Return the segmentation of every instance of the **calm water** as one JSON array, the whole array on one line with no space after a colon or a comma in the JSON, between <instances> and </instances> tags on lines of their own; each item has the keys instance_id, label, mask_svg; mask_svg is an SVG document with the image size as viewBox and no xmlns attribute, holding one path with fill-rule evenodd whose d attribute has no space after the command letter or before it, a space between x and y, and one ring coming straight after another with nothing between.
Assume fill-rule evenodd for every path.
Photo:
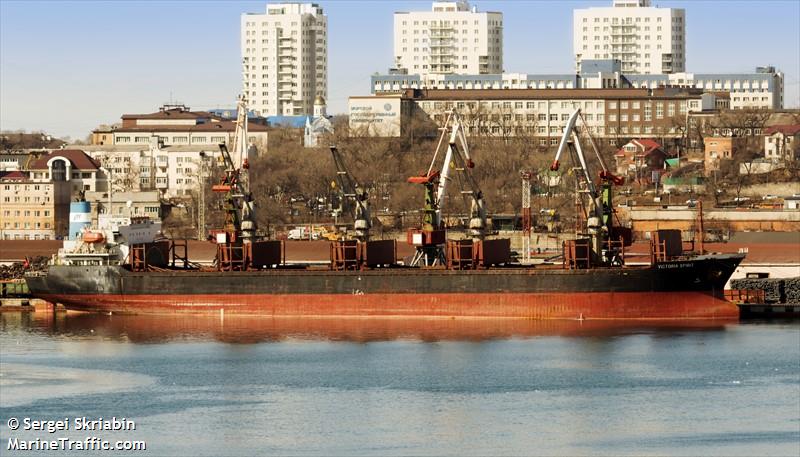
<instances>
[{"instance_id":1,"label":"calm water","mask_svg":"<svg viewBox=\"0 0 800 457\"><path fill-rule=\"evenodd\" d=\"M8 452L9 437L24 439L86 438L145 440L147 451L125 455L787 455L800 456L800 324L780 324L631 326L582 322L468 321L362 321L229 318L165 318L71 315L0 315L0 455L70 455L64 452ZM136 431L10 431L8 418L53 419L128 417L136 422Z\"/></svg>"}]
</instances>

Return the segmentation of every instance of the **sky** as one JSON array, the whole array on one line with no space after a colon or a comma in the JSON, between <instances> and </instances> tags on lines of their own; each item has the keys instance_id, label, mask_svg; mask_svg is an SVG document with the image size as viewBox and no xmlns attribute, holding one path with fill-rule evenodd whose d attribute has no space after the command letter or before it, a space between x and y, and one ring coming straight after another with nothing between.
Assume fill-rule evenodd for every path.
<instances>
[{"instance_id":1,"label":"sky","mask_svg":"<svg viewBox=\"0 0 800 457\"><path fill-rule=\"evenodd\" d=\"M84 138L98 125L119 122L122 113L148 113L169 102L181 102L197 110L234 106L241 89L240 15L265 12L267 1L181 0L0 0L0 130L44 131L58 137ZM686 9L687 47L687 71L698 73L753 73L756 66L773 65L785 74L785 108L800 108L800 0L661 0L654 5ZM348 96L369 94L371 73L385 73L392 64L393 11L429 10L431 1L355 0L319 0L329 19L329 78L328 113L346 113ZM471 1L481 11L501 11L504 15L504 65L506 72L541 74L573 73L572 9L610 5L612 1L522 0Z\"/></svg>"}]
</instances>

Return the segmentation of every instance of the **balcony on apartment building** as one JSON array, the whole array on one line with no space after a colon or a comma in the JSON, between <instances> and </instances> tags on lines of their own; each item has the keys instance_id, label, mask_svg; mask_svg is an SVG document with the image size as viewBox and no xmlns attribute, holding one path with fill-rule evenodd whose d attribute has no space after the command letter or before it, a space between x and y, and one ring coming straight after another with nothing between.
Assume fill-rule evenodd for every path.
<instances>
[{"instance_id":1,"label":"balcony on apartment building","mask_svg":"<svg viewBox=\"0 0 800 457\"><path fill-rule=\"evenodd\" d=\"M437 48L450 48L454 47L454 40L450 39L431 39L429 47L432 49Z\"/></svg>"},{"instance_id":2,"label":"balcony on apartment building","mask_svg":"<svg viewBox=\"0 0 800 457\"><path fill-rule=\"evenodd\" d=\"M449 74L454 72L453 68L451 64L430 64L431 72L434 73L444 73Z\"/></svg>"},{"instance_id":3,"label":"balcony on apartment building","mask_svg":"<svg viewBox=\"0 0 800 457\"><path fill-rule=\"evenodd\" d=\"M637 32L636 27L624 26L616 25L612 25L611 29L611 33L612 37L615 36L631 36L636 35Z\"/></svg>"},{"instance_id":4,"label":"balcony on apartment building","mask_svg":"<svg viewBox=\"0 0 800 457\"><path fill-rule=\"evenodd\" d=\"M439 46L431 47L430 52L430 56L451 56L455 55L456 48L453 46L447 45L449 46Z\"/></svg>"},{"instance_id":5,"label":"balcony on apartment building","mask_svg":"<svg viewBox=\"0 0 800 457\"><path fill-rule=\"evenodd\" d=\"M457 60L455 56L431 56L430 64L434 65L439 64L439 65L443 64L452 65L450 64L455 64Z\"/></svg>"},{"instance_id":6,"label":"balcony on apartment building","mask_svg":"<svg viewBox=\"0 0 800 457\"><path fill-rule=\"evenodd\" d=\"M429 30L432 31L442 32L445 31L450 31L454 30L454 26L449 23L440 22L432 21L430 25L429 26Z\"/></svg>"}]
</instances>

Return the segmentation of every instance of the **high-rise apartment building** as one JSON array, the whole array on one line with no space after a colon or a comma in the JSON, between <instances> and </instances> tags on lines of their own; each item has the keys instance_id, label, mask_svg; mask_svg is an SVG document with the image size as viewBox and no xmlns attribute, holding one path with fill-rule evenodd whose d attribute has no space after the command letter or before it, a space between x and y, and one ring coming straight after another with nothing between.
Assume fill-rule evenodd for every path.
<instances>
[{"instance_id":1,"label":"high-rise apartment building","mask_svg":"<svg viewBox=\"0 0 800 457\"><path fill-rule=\"evenodd\" d=\"M319 5L306 3L281 3L267 5L266 13L243 14L241 18L241 44L243 64L243 91L247 95L249 108L262 116L312 114L314 101L319 94L327 99L327 78L328 70L327 47L327 17Z\"/></svg>"},{"instance_id":2,"label":"high-rise apartment building","mask_svg":"<svg viewBox=\"0 0 800 457\"><path fill-rule=\"evenodd\" d=\"M685 72L685 38L686 34L685 13L683 9L652 7L650 0L613 0L612 6L574 10L573 36L574 50L576 58L576 70L580 71L581 60L610 59L619 59L622 63L622 72L633 74L665 74Z\"/></svg>"},{"instance_id":3,"label":"high-rise apartment building","mask_svg":"<svg viewBox=\"0 0 800 457\"><path fill-rule=\"evenodd\" d=\"M465 0L433 2L431 11L406 12L395 12L394 17L394 64L397 69L412 74L498 74L503 72L503 18L500 12L479 12Z\"/></svg>"}]
</instances>

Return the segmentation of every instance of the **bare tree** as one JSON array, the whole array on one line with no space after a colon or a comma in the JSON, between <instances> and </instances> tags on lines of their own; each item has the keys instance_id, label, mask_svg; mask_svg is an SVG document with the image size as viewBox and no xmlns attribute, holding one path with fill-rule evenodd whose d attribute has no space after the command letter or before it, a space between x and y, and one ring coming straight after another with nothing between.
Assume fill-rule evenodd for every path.
<instances>
[{"instance_id":1,"label":"bare tree","mask_svg":"<svg viewBox=\"0 0 800 457\"><path fill-rule=\"evenodd\" d=\"M772 115L772 112L767 110L728 110L722 112L710 122L715 135L720 136L733 136L747 139L747 148L760 148L761 133Z\"/></svg>"}]
</instances>

